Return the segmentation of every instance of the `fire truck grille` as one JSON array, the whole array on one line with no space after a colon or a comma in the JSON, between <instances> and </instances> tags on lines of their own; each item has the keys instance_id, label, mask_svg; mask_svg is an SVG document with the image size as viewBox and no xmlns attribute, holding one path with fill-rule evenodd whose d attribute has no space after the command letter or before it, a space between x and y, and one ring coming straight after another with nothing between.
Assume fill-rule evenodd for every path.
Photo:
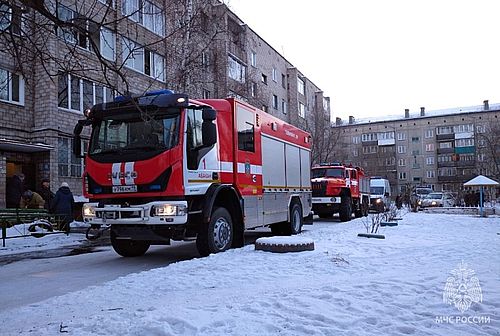
<instances>
[{"instance_id":1,"label":"fire truck grille","mask_svg":"<svg viewBox=\"0 0 500 336\"><path fill-rule=\"evenodd\" d=\"M312 196L315 197L321 197L326 196L326 192L327 182L325 181L321 182L312 182Z\"/></svg>"}]
</instances>

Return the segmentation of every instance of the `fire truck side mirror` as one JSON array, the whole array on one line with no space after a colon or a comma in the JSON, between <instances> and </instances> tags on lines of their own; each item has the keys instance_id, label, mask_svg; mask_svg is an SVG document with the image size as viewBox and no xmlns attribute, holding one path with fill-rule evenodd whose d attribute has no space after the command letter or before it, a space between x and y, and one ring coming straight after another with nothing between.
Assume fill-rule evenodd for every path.
<instances>
[{"instance_id":1,"label":"fire truck side mirror","mask_svg":"<svg viewBox=\"0 0 500 336\"><path fill-rule=\"evenodd\" d=\"M88 126L92 123L88 120L79 120L73 131L74 136L73 143L73 151L74 155L78 158L83 158L81 142L81 137L80 135L82 131L84 126Z\"/></svg>"},{"instance_id":2,"label":"fire truck side mirror","mask_svg":"<svg viewBox=\"0 0 500 336\"><path fill-rule=\"evenodd\" d=\"M208 121L204 120L202 124L202 138L203 146L205 147L209 147L213 145L217 142L216 126L212 121Z\"/></svg>"},{"instance_id":3,"label":"fire truck side mirror","mask_svg":"<svg viewBox=\"0 0 500 336\"><path fill-rule=\"evenodd\" d=\"M203 108L202 113L202 117L203 121L212 121L216 119L216 114L217 114L216 110L215 110L211 108Z\"/></svg>"}]
</instances>

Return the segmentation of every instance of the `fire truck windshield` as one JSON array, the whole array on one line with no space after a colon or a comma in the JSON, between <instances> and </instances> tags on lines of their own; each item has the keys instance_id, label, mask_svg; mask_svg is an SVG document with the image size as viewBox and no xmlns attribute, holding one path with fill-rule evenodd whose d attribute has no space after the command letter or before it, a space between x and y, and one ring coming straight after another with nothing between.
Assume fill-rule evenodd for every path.
<instances>
[{"instance_id":1,"label":"fire truck windshield","mask_svg":"<svg viewBox=\"0 0 500 336\"><path fill-rule=\"evenodd\" d=\"M312 170L312 178L320 178L324 177L331 178L342 178L345 176L343 168L317 168Z\"/></svg>"},{"instance_id":2,"label":"fire truck windshield","mask_svg":"<svg viewBox=\"0 0 500 336\"><path fill-rule=\"evenodd\" d=\"M121 118L109 119L105 119L94 125L91 140L89 146L89 155L96 155L100 154L113 153L161 151L172 148L178 144L179 138L179 115L165 115L163 116L155 116L155 118L145 121L141 119L125 119Z\"/></svg>"}]
</instances>

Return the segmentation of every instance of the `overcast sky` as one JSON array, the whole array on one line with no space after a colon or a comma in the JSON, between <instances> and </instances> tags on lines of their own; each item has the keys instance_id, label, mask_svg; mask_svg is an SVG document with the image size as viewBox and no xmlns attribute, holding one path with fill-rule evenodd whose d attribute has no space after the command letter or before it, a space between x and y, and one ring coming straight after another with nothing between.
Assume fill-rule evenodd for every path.
<instances>
[{"instance_id":1,"label":"overcast sky","mask_svg":"<svg viewBox=\"0 0 500 336\"><path fill-rule=\"evenodd\" d=\"M245 22L320 88L331 98L332 115L344 118L350 115L361 117L380 115L404 114L404 109L409 108L411 112L418 112L422 106L429 110L477 105L481 105L486 98L491 103L500 103L500 0L311 0L307 1L291 0L226 0L231 9Z\"/></svg>"}]
</instances>

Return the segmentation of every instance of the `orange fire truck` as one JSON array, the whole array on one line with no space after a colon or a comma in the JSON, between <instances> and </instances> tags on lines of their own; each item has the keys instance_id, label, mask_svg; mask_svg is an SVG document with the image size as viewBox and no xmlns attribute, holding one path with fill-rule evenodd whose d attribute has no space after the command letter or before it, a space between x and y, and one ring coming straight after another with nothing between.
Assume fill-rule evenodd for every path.
<instances>
[{"instance_id":1,"label":"orange fire truck","mask_svg":"<svg viewBox=\"0 0 500 336\"><path fill-rule=\"evenodd\" d=\"M346 166L339 163L328 163L317 166L312 169L313 212L321 218L331 217L335 213L339 213L340 221L349 221L352 217L352 212L357 217L366 216L368 215L370 188L370 178L365 176L363 169L359 167Z\"/></svg>"},{"instance_id":2,"label":"orange fire truck","mask_svg":"<svg viewBox=\"0 0 500 336\"><path fill-rule=\"evenodd\" d=\"M143 255L152 244L169 244L171 240L195 240L200 255L220 252L232 247L239 247L244 245L244 230L270 225L273 233L285 235L300 233L304 222L311 217L310 150L311 146L309 134L243 102L231 98L196 100L169 90L145 93L142 97L117 97L114 102L95 105L92 109L86 111L86 119L79 121L74 130L74 153L80 156L81 132L85 126L91 126L92 130L85 160L85 170L83 174L83 193L91 201L83 206L83 220L93 226L110 225L111 244L117 253L126 257Z\"/></svg>"}]
</instances>

